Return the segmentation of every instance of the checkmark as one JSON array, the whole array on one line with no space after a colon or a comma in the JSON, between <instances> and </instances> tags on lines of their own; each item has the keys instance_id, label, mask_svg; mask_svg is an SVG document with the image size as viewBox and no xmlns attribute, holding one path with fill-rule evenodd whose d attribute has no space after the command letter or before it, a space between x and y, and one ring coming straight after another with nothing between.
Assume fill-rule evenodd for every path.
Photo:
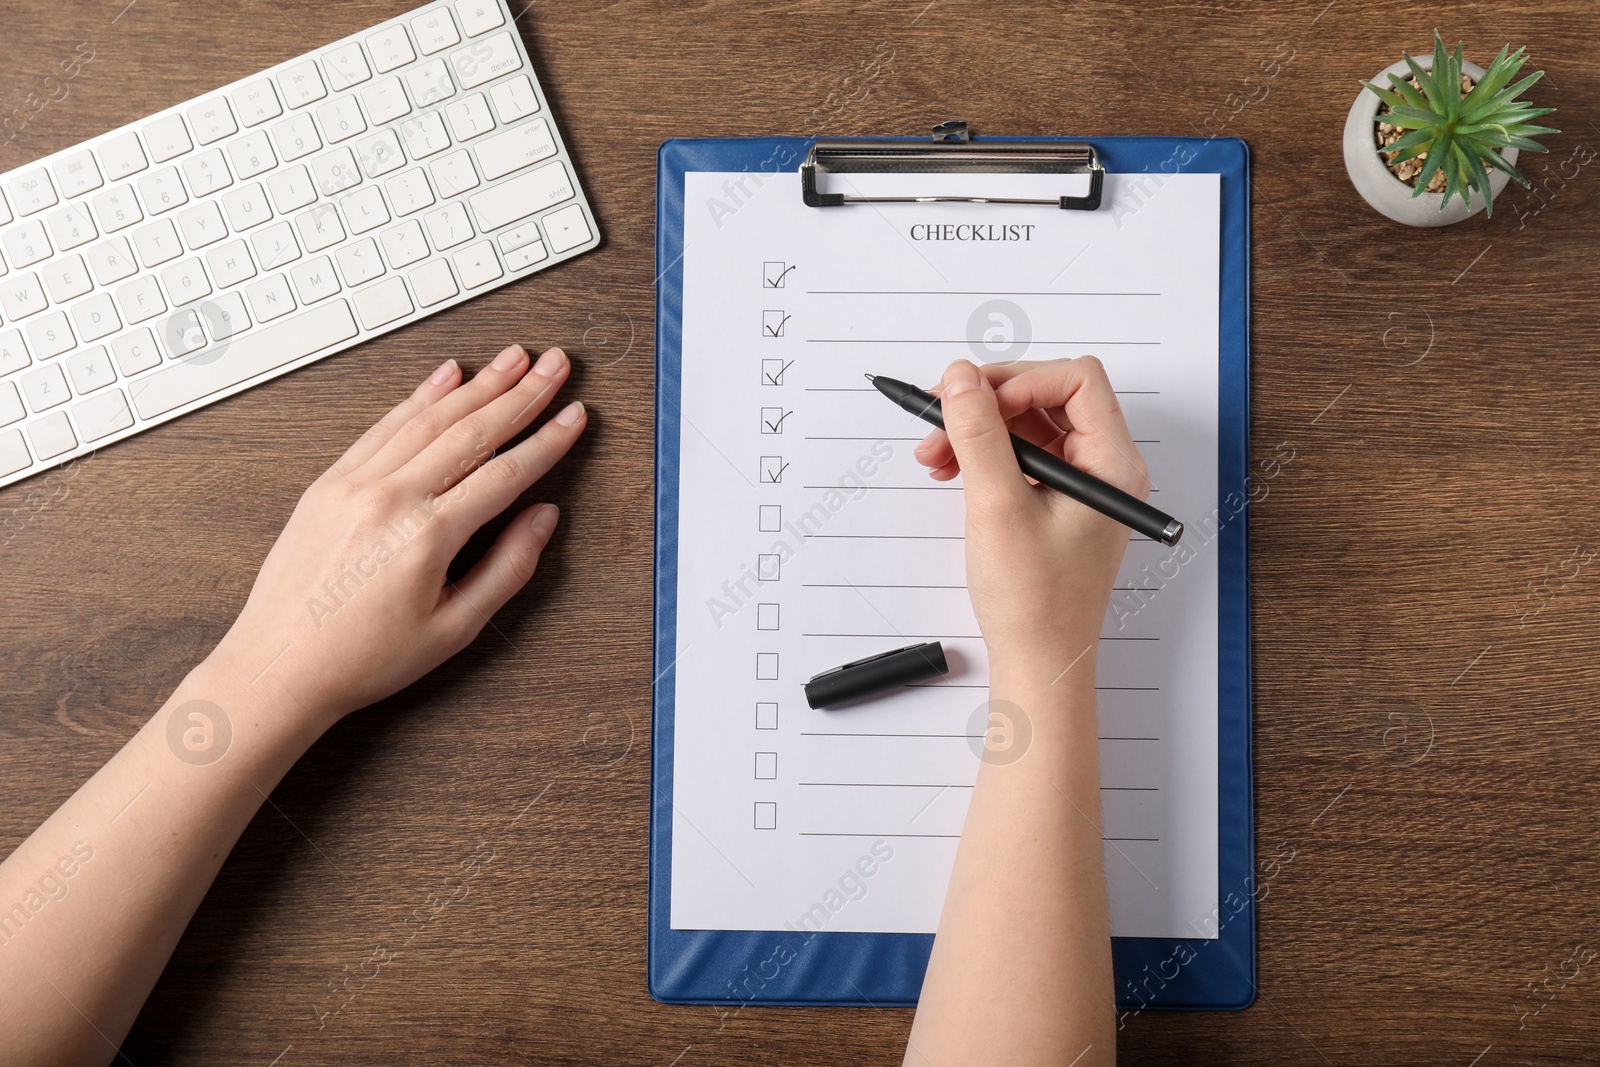
<instances>
[{"instance_id":1,"label":"checkmark","mask_svg":"<svg viewBox=\"0 0 1600 1067\"><path fill-rule=\"evenodd\" d=\"M775 338L784 336L784 332L786 324L792 316L781 310L765 310L763 314L763 321L762 336Z\"/></svg>"},{"instance_id":2,"label":"checkmark","mask_svg":"<svg viewBox=\"0 0 1600 1067\"><path fill-rule=\"evenodd\" d=\"M776 484L781 483L783 474L790 464L784 462L781 457L773 456L762 456L761 461L760 481L764 484Z\"/></svg>"},{"instance_id":3,"label":"checkmark","mask_svg":"<svg viewBox=\"0 0 1600 1067\"><path fill-rule=\"evenodd\" d=\"M762 429L762 434L779 434L783 432L782 428L784 421L793 413L778 407L765 407L761 409Z\"/></svg>"},{"instance_id":4,"label":"checkmark","mask_svg":"<svg viewBox=\"0 0 1600 1067\"><path fill-rule=\"evenodd\" d=\"M764 265L764 288L784 288L787 274L796 268L792 265L787 265L781 261L767 261Z\"/></svg>"},{"instance_id":5,"label":"checkmark","mask_svg":"<svg viewBox=\"0 0 1600 1067\"><path fill-rule=\"evenodd\" d=\"M762 384L769 386L782 386L784 382L784 375L788 368L793 365L793 360L785 361L778 359L762 359Z\"/></svg>"}]
</instances>

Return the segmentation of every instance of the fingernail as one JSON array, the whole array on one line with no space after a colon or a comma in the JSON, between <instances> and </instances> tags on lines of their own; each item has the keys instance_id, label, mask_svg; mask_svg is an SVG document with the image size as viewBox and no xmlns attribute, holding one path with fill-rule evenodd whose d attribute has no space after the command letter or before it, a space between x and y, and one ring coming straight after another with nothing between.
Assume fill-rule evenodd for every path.
<instances>
[{"instance_id":1,"label":"fingernail","mask_svg":"<svg viewBox=\"0 0 1600 1067\"><path fill-rule=\"evenodd\" d=\"M491 363L492 370L505 371L513 369L527 355L520 345L514 345L504 349Z\"/></svg>"},{"instance_id":2,"label":"fingernail","mask_svg":"<svg viewBox=\"0 0 1600 1067\"><path fill-rule=\"evenodd\" d=\"M544 352L533 366L533 373L548 377L558 372L565 363L567 358L563 350L559 348L551 348Z\"/></svg>"},{"instance_id":3,"label":"fingernail","mask_svg":"<svg viewBox=\"0 0 1600 1067\"><path fill-rule=\"evenodd\" d=\"M456 364L455 359L449 359L433 372L428 379L429 384L442 385L451 380L455 372Z\"/></svg>"},{"instance_id":4,"label":"fingernail","mask_svg":"<svg viewBox=\"0 0 1600 1067\"><path fill-rule=\"evenodd\" d=\"M546 503L537 507L530 516L528 525L531 532L541 540L547 540L553 532L559 517L559 509L556 505Z\"/></svg>"},{"instance_id":5,"label":"fingernail","mask_svg":"<svg viewBox=\"0 0 1600 1067\"><path fill-rule=\"evenodd\" d=\"M582 419L585 409L581 401L574 401L568 405L555 417L554 421L561 425L569 427L576 425Z\"/></svg>"},{"instance_id":6,"label":"fingernail","mask_svg":"<svg viewBox=\"0 0 1600 1067\"><path fill-rule=\"evenodd\" d=\"M977 368L968 361L959 360L952 363L945 372L942 380L943 384L942 396L946 398L953 397L978 388L979 378Z\"/></svg>"}]
</instances>

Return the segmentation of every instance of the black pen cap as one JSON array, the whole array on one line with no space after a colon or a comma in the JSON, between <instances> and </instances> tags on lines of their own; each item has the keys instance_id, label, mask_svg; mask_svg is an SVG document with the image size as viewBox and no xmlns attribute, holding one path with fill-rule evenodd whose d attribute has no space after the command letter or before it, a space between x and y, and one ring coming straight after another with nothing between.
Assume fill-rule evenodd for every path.
<instances>
[{"instance_id":1,"label":"black pen cap","mask_svg":"<svg viewBox=\"0 0 1600 1067\"><path fill-rule=\"evenodd\" d=\"M808 705L814 709L829 707L876 694L893 688L946 674L948 668L941 644L937 641L917 644L867 657L817 674L804 685Z\"/></svg>"}]
</instances>

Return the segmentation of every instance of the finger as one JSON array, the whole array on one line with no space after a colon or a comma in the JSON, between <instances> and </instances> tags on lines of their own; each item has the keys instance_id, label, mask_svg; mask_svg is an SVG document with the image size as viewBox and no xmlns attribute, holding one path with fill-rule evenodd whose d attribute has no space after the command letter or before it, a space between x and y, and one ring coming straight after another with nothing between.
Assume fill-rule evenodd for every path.
<instances>
[{"instance_id":1,"label":"finger","mask_svg":"<svg viewBox=\"0 0 1600 1067\"><path fill-rule=\"evenodd\" d=\"M931 468L941 466L953 455L947 433L941 429L934 429L914 449L913 455L916 460Z\"/></svg>"},{"instance_id":2,"label":"finger","mask_svg":"<svg viewBox=\"0 0 1600 1067\"><path fill-rule=\"evenodd\" d=\"M1041 366L1002 383L996 391L1002 409L1020 411L1030 408L1063 408L1074 434L1096 442L1128 464L1142 465L1114 392L1101 362L1092 355ZM1081 457L1091 452L1078 446L1075 450Z\"/></svg>"},{"instance_id":3,"label":"finger","mask_svg":"<svg viewBox=\"0 0 1600 1067\"><path fill-rule=\"evenodd\" d=\"M982 508L1016 508L1026 500L1031 490L1022 476L1011 443L1006 423L1001 417L994 389L971 362L958 359L946 369L943 379L942 406L946 431L965 478L964 487L968 498Z\"/></svg>"},{"instance_id":4,"label":"finger","mask_svg":"<svg viewBox=\"0 0 1600 1067\"><path fill-rule=\"evenodd\" d=\"M434 371L408 398L392 409L362 435L333 465L334 469L345 475L351 474L375 454L404 425L420 412L439 400L456 387L460 377L459 365L451 358Z\"/></svg>"},{"instance_id":5,"label":"finger","mask_svg":"<svg viewBox=\"0 0 1600 1067\"><path fill-rule=\"evenodd\" d=\"M553 504L541 503L520 512L497 538L487 553L452 588L442 608L448 622L465 634L464 644L477 634L492 615L525 586L535 572L540 555L550 540L559 519L559 509Z\"/></svg>"},{"instance_id":6,"label":"finger","mask_svg":"<svg viewBox=\"0 0 1600 1067\"><path fill-rule=\"evenodd\" d=\"M586 427L586 410L581 402L574 401L524 441L496 456L464 480L451 494L445 511L463 543L470 534L509 507L519 495L540 478L571 448Z\"/></svg>"},{"instance_id":7,"label":"finger","mask_svg":"<svg viewBox=\"0 0 1600 1067\"><path fill-rule=\"evenodd\" d=\"M513 386L522 376L529 356L520 345L512 345L503 350L473 378L406 422L376 453L367 463L365 471L382 478L401 468L452 426Z\"/></svg>"},{"instance_id":8,"label":"finger","mask_svg":"<svg viewBox=\"0 0 1600 1067\"><path fill-rule=\"evenodd\" d=\"M529 426L545 409L570 374L571 365L562 349L553 348L546 351L528 372L512 388L463 418L429 445L400 472L424 492L443 494L491 458L496 450Z\"/></svg>"},{"instance_id":9,"label":"finger","mask_svg":"<svg viewBox=\"0 0 1600 1067\"><path fill-rule=\"evenodd\" d=\"M1061 441L1065 432L1041 410L1033 409L1011 420L1008 425L1009 432L1048 450L1059 454ZM920 442L913 454L915 459L933 471L955 462L956 458L947 433L936 429Z\"/></svg>"}]
</instances>

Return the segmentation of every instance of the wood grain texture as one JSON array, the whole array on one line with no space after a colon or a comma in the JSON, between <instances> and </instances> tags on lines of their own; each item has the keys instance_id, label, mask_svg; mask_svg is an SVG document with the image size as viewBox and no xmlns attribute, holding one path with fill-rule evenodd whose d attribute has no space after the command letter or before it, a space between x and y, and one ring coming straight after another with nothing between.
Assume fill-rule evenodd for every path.
<instances>
[{"instance_id":1,"label":"wood grain texture","mask_svg":"<svg viewBox=\"0 0 1600 1067\"><path fill-rule=\"evenodd\" d=\"M1600 680L1600 561L1570 563L1600 547L1600 367L1596 361L1600 161L1574 167L1600 145L1592 6L1582 0L1432 5L1314 0L1285 3L799 3L774 0L535 0L519 21L607 236L601 250L106 450L75 468L0 491L14 534L3 547L0 848L10 849L114 751L225 630L297 495L344 446L448 354L475 368L507 341L568 347L593 422L584 445L540 490L564 507L564 527L534 581L471 649L415 687L339 725L295 768L242 837L125 1045L131 1063L826 1064L896 1061L909 1029L909 1011L668 1008L645 992L652 493L654 149L670 135L914 133L951 116L987 133L1239 134L1254 152L1252 463L1292 452L1251 510L1261 999L1243 1014L1140 1014L1120 1034L1126 1063L1547 1065L1590 1061L1600 1036L1600 960L1577 969L1573 948L1599 946L1596 693ZM21 105L80 40L92 40L96 58L0 154L8 169L402 12L399 0L92 1L6 5L0 113ZM1507 192L1492 218L1422 233L1392 225L1361 203L1343 173L1339 133L1358 80L1426 43L1435 24L1481 62L1504 42L1528 45L1563 133L1526 164L1541 193ZM397 954L371 978L377 949Z\"/></svg>"}]
</instances>

